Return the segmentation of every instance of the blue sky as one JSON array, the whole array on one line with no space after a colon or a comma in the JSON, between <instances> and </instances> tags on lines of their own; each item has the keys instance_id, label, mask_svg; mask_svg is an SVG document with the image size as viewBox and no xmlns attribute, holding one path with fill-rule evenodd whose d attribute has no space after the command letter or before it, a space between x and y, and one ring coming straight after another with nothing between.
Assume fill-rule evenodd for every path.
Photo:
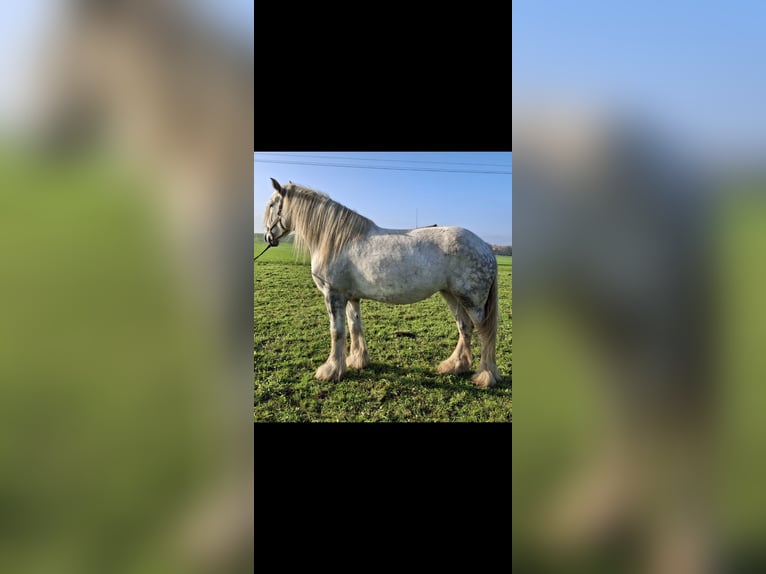
<instances>
[{"instance_id":1,"label":"blue sky","mask_svg":"<svg viewBox=\"0 0 766 574\"><path fill-rule=\"evenodd\" d=\"M747 150L762 152L766 150L766 114L762 111L766 98L766 74L763 69L766 52L766 3L740 0L721 1L687 0L627 2L544 0L519 0L512 4L512 74L514 103L526 97L538 99L541 95L591 100L627 106L639 110L685 138L688 143L714 152Z\"/></svg>"},{"instance_id":2,"label":"blue sky","mask_svg":"<svg viewBox=\"0 0 766 574\"><path fill-rule=\"evenodd\" d=\"M272 191L271 176L284 184L291 180L325 192L335 200L370 218L384 228L411 228L416 226L416 208L418 225L455 225L469 229L490 243L512 245L512 183L511 168L512 154L508 152L286 152L259 153L254 153L254 232L263 233L263 210ZM285 162L317 163L384 167L388 169L366 169L297 164ZM450 171L398 171L390 168L405 168ZM460 170L503 173L453 173Z\"/></svg>"}]
</instances>

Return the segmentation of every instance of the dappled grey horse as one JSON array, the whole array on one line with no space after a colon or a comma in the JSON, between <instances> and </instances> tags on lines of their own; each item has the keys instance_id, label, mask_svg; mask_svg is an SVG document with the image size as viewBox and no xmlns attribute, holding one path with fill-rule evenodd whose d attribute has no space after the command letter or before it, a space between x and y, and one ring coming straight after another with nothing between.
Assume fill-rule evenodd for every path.
<instances>
[{"instance_id":1,"label":"dappled grey horse","mask_svg":"<svg viewBox=\"0 0 766 574\"><path fill-rule=\"evenodd\" d=\"M364 298L392 304L408 304L422 300L440 291L457 322L459 339L453 354L439 365L438 372L455 374L470 371L472 358L470 348L473 326L477 329L481 345L481 360L472 381L477 387L491 387L499 380L495 358L498 317L497 264L491 248L471 231L458 227L433 227L404 230L380 228L371 220L334 201L324 194L293 183L282 186L272 178L274 190L264 213L265 237L270 246L278 245L279 239L294 230L297 250L310 254L312 275L316 285L323 294L330 319L332 345L329 359L316 370L316 379L339 381L344 375L347 367L361 369L368 366L370 362L364 339L359 300ZM350 354L345 357L345 332L344 309L351 336Z\"/></svg>"}]
</instances>

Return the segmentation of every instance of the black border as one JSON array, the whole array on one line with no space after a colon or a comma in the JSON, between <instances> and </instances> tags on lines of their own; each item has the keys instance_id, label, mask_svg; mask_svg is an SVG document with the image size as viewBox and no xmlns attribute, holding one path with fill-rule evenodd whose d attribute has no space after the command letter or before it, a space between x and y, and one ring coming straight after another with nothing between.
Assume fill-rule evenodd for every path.
<instances>
[{"instance_id":1,"label":"black border","mask_svg":"<svg viewBox=\"0 0 766 574\"><path fill-rule=\"evenodd\" d=\"M417 15L410 6L370 5L363 14L355 8L268 3L256 5L254 61L255 99L254 151L511 151L511 22L506 9L477 7L455 13L447 7L425 9Z\"/></svg>"}]
</instances>

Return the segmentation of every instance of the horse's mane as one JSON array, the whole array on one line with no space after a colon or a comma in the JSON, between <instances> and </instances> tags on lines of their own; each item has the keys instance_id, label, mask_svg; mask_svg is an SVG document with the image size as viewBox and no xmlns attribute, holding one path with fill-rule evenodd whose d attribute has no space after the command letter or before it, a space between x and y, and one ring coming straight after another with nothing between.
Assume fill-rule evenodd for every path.
<instances>
[{"instance_id":1,"label":"horse's mane","mask_svg":"<svg viewBox=\"0 0 766 574\"><path fill-rule=\"evenodd\" d=\"M364 235L375 225L373 221L338 203L325 194L301 185L291 183L284 186L286 203L285 208L289 213L295 233L295 249L306 256L309 252L323 262L327 262L336 254L343 250L351 241Z\"/></svg>"}]
</instances>

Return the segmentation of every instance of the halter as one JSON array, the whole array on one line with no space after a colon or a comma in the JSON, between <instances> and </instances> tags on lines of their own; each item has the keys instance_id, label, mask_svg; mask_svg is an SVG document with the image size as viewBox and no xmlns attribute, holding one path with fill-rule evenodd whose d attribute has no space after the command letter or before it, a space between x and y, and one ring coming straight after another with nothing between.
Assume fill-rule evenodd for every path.
<instances>
[{"instance_id":1,"label":"halter","mask_svg":"<svg viewBox=\"0 0 766 574\"><path fill-rule=\"evenodd\" d=\"M269 232L273 234L273 229L277 224L284 229L286 228L282 222L281 215L283 204L284 199L283 196L280 200L277 216L274 223L269 227ZM258 255L252 260L254 261L261 257L268 249L272 247L271 243L267 243L265 249Z\"/></svg>"},{"instance_id":2,"label":"halter","mask_svg":"<svg viewBox=\"0 0 766 574\"><path fill-rule=\"evenodd\" d=\"M279 225L283 230L287 230L282 221L281 215L283 207L284 201L284 197L280 197L280 201L277 213L277 216L273 223L269 228L268 231L273 234L273 230L275 226Z\"/></svg>"}]
</instances>

